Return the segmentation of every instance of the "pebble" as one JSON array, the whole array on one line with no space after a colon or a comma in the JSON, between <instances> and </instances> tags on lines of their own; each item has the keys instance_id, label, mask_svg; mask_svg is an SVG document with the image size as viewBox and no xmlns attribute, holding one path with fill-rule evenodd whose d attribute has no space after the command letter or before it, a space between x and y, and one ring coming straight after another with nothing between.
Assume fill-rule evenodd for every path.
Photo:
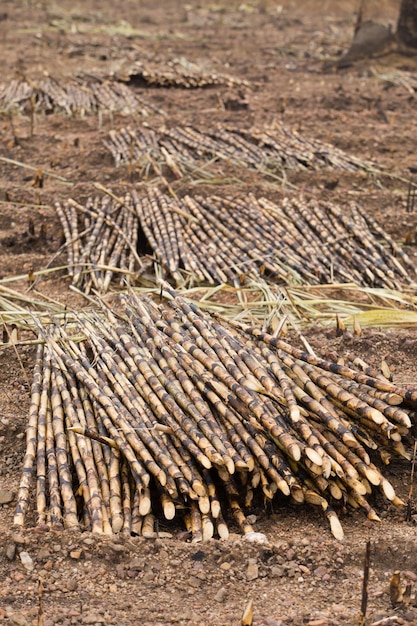
<instances>
[{"instance_id":1,"label":"pebble","mask_svg":"<svg viewBox=\"0 0 417 626\"><path fill-rule=\"evenodd\" d=\"M142 558L135 557L130 561L129 565L129 569L134 570L140 571L144 569L145 567L145 560Z\"/></svg>"},{"instance_id":2,"label":"pebble","mask_svg":"<svg viewBox=\"0 0 417 626\"><path fill-rule=\"evenodd\" d=\"M81 557L83 553L81 549L79 549L71 551L69 555L71 559L75 560L79 560Z\"/></svg>"},{"instance_id":3,"label":"pebble","mask_svg":"<svg viewBox=\"0 0 417 626\"><path fill-rule=\"evenodd\" d=\"M43 561L48 559L50 555L50 551L48 547L44 547L39 550L37 557L38 560Z\"/></svg>"},{"instance_id":4,"label":"pebble","mask_svg":"<svg viewBox=\"0 0 417 626\"><path fill-rule=\"evenodd\" d=\"M95 544L95 540L89 537L88 537L83 540L84 545L91 546Z\"/></svg>"},{"instance_id":5,"label":"pebble","mask_svg":"<svg viewBox=\"0 0 417 626\"><path fill-rule=\"evenodd\" d=\"M249 564L246 571L246 577L248 581L252 581L257 579L259 575L258 565L255 563L249 563Z\"/></svg>"},{"instance_id":6,"label":"pebble","mask_svg":"<svg viewBox=\"0 0 417 626\"><path fill-rule=\"evenodd\" d=\"M23 565L27 571L31 571L34 569L34 565L33 561L28 552L24 551L22 551L19 556Z\"/></svg>"},{"instance_id":7,"label":"pebble","mask_svg":"<svg viewBox=\"0 0 417 626\"><path fill-rule=\"evenodd\" d=\"M104 624L105 622L104 618L101 616L95 613L88 613L82 616L82 623L85 624L95 625L96 624Z\"/></svg>"},{"instance_id":8,"label":"pebble","mask_svg":"<svg viewBox=\"0 0 417 626\"><path fill-rule=\"evenodd\" d=\"M220 569L223 571L227 571L231 569L231 564L229 562L225 562L220 564Z\"/></svg>"},{"instance_id":9,"label":"pebble","mask_svg":"<svg viewBox=\"0 0 417 626\"><path fill-rule=\"evenodd\" d=\"M28 622L25 616L20 613L16 612L9 615L10 622L18 626L28 626Z\"/></svg>"},{"instance_id":10,"label":"pebble","mask_svg":"<svg viewBox=\"0 0 417 626\"><path fill-rule=\"evenodd\" d=\"M155 577L154 573L151 571L149 571L144 574L143 579L142 579L144 583L150 583L154 581L154 577Z\"/></svg>"},{"instance_id":11,"label":"pebble","mask_svg":"<svg viewBox=\"0 0 417 626\"><path fill-rule=\"evenodd\" d=\"M126 551L126 549L124 545L113 542L109 542L108 545L109 548L113 551L117 553L121 553Z\"/></svg>"},{"instance_id":12,"label":"pebble","mask_svg":"<svg viewBox=\"0 0 417 626\"><path fill-rule=\"evenodd\" d=\"M263 545L269 545L269 541L267 537L263 533L257 532L249 532L244 535L243 539L252 543L255 543Z\"/></svg>"},{"instance_id":13,"label":"pebble","mask_svg":"<svg viewBox=\"0 0 417 626\"><path fill-rule=\"evenodd\" d=\"M284 576L285 572L284 568L279 566L274 566L272 567L271 568L271 576L274 578L279 578Z\"/></svg>"},{"instance_id":14,"label":"pebble","mask_svg":"<svg viewBox=\"0 0 417 626\"><path fill-rule=\"evenodd\" d=\"M12 536L12 541L17 544L21 545L25 545L26 541L26 539L19 533L13 533Z\"/></svg>"},{"instance_id":15,"label":"pebble","mask_svg":"<svg viewBox=\"0 0 417 626\"><path fill-rule=\"evenodd\" d=\"M417 621L417 615L416 611L414 611L410 610L410 611L405 612L403 616L405 620L413 624L415 624Z\"/></svg>"},{"instance_id":16,"label":"pebble","mask_svg":"<svg viewBox=\"0 0 417 626\"><path fill-rule=\"evenodd\" d=\"M13 501L15 494L14 492L6 489L0 489L0 505L7 504L11 503Z\"/></svg>"},{"instance_id":17,"label":"pebble","mask_svg":"<svg viewBox=\"0 0 417 626\"><path fill-rule=\"evenodd\" d=\"M193 588L197 588L201 586L201 579L200 581L197 577L191 576L187 581L188 586L192 587Z\"/></svg>"},{"instance_id":18,"label":"pebble","mask_svg":"<svg viewBox=\"0 0 417 626\"><path fill-rule=\"evenodd\" d=\"M78 584L76 580L72 579L67 582L67 590L71 592L74 591L76 591L78 587Z\"/></svg>"},{"instance_id":19,"label":"pebble","mask_svg":"<svg viewBox=\"0 0 417 626\"><path fill-rule=\"evenodd\" d=\"M215 595L214 597L214 601L220 603L224 602L228 594L228 592L225 587L221 587Z\"/></svg>"},{"instance_id":20,"label":"pebble","mask_svg":"<svg viewBox=\"0 0 417 626\"><path fill-rule=\"evenodd\" d=\"M13 561L16 555L16 544L12 542L10 542L6 544L5 553L7 559L11 561Z\"/></svg>"},{"instance_id":21,"label":"pebble","mask_svg":"<svg viewBox=\"0 0 417 626\"><path fill-rule=\"evenodd\" d=\"M326 574L328 574L326 567L322 566L318 566L313 572L315 577L323 579Z\"/></svg>"}]
</instances>

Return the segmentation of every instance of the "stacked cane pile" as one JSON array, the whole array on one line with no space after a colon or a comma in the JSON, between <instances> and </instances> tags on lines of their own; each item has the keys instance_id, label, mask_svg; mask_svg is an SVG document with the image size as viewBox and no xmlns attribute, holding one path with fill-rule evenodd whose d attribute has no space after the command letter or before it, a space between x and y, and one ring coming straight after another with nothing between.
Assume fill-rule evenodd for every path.
<instances>
[{"instance_id":1,"label":"stacked cane pile","mask_svg":"<svg viewBox=\"0 0 417 626\"><path fill-rule=\"evenodd\" d=\"M266 279L279 284L350 282L363 286L382 287L399 290L414 280L415 269L411 260L377 223L353 204L347 216L335 204L297 198L286 199L279 206L263 198L257 199L251 195L244 198L187 196L181 200L164 194L156 189L149 189L140 193L134 191L118 201L108 196L91 198L84 207L73 200L55 205L66 237L69 269L75 285L87 292L94 288L101 292L106 292L115 273L120 272L123 280L147 268L152 260L144 254L151 253L167 277L181 284L189 276L203 283L240 285L248 279Z\"/></svg>"},{"instance_id":2,"label":"stacked cane pile","mask_svg":"<svg viewBox=\"0 0 417 626\"><path fill-rule=\"evenodd\" d=\"M98 77L60 80L49 77L38 81L14 80L9 83L0 84L0 110L12 111L16 109L27 113L48 112L64 112L70 115L96 114L100 111L119 113L126 115L141 112L147 113L154 108L124 83L113 81L103 80Z\"/></svg>"},{"instance_id":3,"label":"stacked cane pile","mask_svg":"<svg viewBox=\"0 0 417 626\"><path fill-rule=\"evenodd\" d=\"M150 59L138 61L125 67L116 73L117 80L123 80L134 83L139 83L151 87L181 88L188 89L222 86L232 87L249 85L247 81L226 74L210 72L196 64L183 59L176 59L159 61L155 59Z\"/></svg>"},{"instance_id":4,"label":"stacked cane pile","mask_svg":"<svg viewBox=\"0 0 417 626\"><path fill-rule=\"evenodd\" d=\"M387 464L392 456L411 460L411 431L417 400L417 389L400 388L354 357L346 365L318 358L256 328L236 328L204 313L166 288L167 301L158 305L146 298L123 296L123 315L117 317L112 311L80 317L76 339L62 326L41 330L46 343L39 346L34 375L25 460L14 522L22 527L32 499L32 480L36 477L37 523L103 532L154 536L157 532L184 524L194 542L228 535L232 518L244 534L253 530L246 517L248 511L273 500L278 507L286 500L319 506L329 520L333 534L340 539L344 534L333 506L360 508L373 520L380 519L367 499L376 489L395 505L403 504L370 456L373 452Z\"/></svg>"},{"instance_id":5,"label":"stacked cane pile","mask_svg":"<svg viewBox=\"0 0 417 626\"><path fill-rule=\"evenodd\" d=\"M143 262L137 251L139 228L138 219L129 195L118 202L108 196L98 196L91 198L82 206L71 198L63 204L56 202L55 209L60 219L65 239L68 259L68 271L74 285L88 294L93 287L101 292L106 292L114 276L118 274L122 277L122 281L128 280L133 271L137 271L143 267Z\"/></svg>"},{"instance_id":6,"label":"stacked cane pile","mask_svg":"<svg viewBox=\"0 0 417 626\"><path fill-rule=\"evenodd\" d=\"M166 165L177 178L184 172L195 169L197 161L213 159L227 161L253 168L265 173L284 168L289 169L315 169L326 167L348 171L366 170L371 168L371 164L348 154L333 146L301 135L282 124L276 123L273 129L257 129L250 131L222 126L212 129L202 129L191 126L156 129L148 128L111 130L105 144L112 154L117 167L123 163L136 164L140 167L149 167L149 156L161 166Z\"/></svg>"}]
</instances>

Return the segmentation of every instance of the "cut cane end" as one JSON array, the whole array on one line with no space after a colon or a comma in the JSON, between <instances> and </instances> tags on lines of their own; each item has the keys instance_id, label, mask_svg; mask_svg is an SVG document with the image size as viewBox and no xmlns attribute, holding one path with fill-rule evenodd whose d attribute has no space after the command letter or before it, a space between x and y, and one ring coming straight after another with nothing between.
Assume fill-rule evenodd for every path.
<instances>
[{"instance_id":1,"label":"cut cane end","mask_svg":"<svg viewBox=\"0 0 417 626\"><path fill-rule=\"evenodd\" d=\"M117 534L121 532L123 528L124 523L123 519L115 519L117 520L112 520L112 525L111 523L112 529L114 534Z\"/></svg>"},{"instance_id":2,"label":"cut cane end","mask_svg":"<svg viewBox=\"0 0 417 626\"><path fill-rule=\"evenodd\" d=\"M210 501L208 497L209 496L203 496L198 499L198 505L200 512L204 514L208 514L210 511Z\"/></svg>"},{"instance_id":3,"label":"cut cane end","mask_svg":"<svg viewBox=\"0 0 417 626\"><path fill-rule=\"evenodd\" d=\"M211 516L215 519L217 519L219 516L221 512L221 509L219 501L216 500L211 502Z\"/></svg>"},{"instance_id":4,"label":"cut cane end","mask_svg":"<svg viewBox=\"0 0 417 626\"><path fill-rule=\"evenodd\" d=\"M228 529L225 523L222 523L217 525L217 533L220 539L223 540L228 540L230 536L230 534Z\"/></svg>"},{"instance_id":5,"label":"cut cane end","mask_svg":"<svg viewBox=\"0 0 417 626\"><path fill-rule=\"evenodd\" d=\"M163 504L163 511L165 519L170 520L171 520L175 517L176 511L175 504L172 502L168 502Z\"/></svg>"},{"instance_id":6,"label":"cut cane end","mask_svg":"<svg viewBox=\"0 0 417 626\"><path fill-rule=\"evenodd\" d=\"M300 408L297 406L293 406L289 408L289 413L291 421L295 423L299 421L301 416Z\"/></svg>"},{"instance_id":7,"label":"cut cane end","mask_svg":"<svg viewBox=\"0 0 417 626\"><path fill-rule=\"evenodd\" d=\"M295 461L297 462L300 460L301 456L301 450L299 446L295 444L290 444L288 447L288 453L291 458Z\"/></svg>"},{"instance_id":8,"label":"cut cane end","mask_svg":"<svg viewBox=\"0 0 417 626\"><path fill-rule=\"evenodd\" d=\"M290 488L285 480L283 480L276 483L276 487L286 496L289 496L290 494Z\"/></svg>"},{"instance_id":9,"label":"cut cane end","mask_svg":"<svg viewBox=\"0 0 417 626\"><path fill-rule=\"evenodd\" d=\"M317 466L322 466L323 464L323 459L321 455L316 451L312 448L308 447L304 450L308 458Z\"/></svg>"},{"instance_id":10,"label":"cut cane end","mask_svg":"<svg viewBox=\"0 0 417 626\"><path fill-rule=\"evenodd\" d=\"M292 486L290 489L290 494L293 499L296 503L301 504L305 501L304 493L301 487L297 486Z\"/></svg>"},{"instance_id":11,"label":"cut cane end","mask_svg":"<svg viewBox=\"0 0 417 626\"><path fill-rule=\"evenodd\" d=\"M402 422L402 426L407 427L405 428L410 429L412 426L412 422L408 415L404 415L403 418Z\"/></svg>"},{"instance_id":12,"label":"cut cane end","mask_svg":"<svg viewBox=\"0 0 417 626\"><path fill-rule=\"evenodd\" d=\"M355 437L352 433L349 432L345 432L342 437L343 442L348 446L355 446L357 445L357 441Z\"/></svg>"},{"instance_id":13,"label":"cut cane end","mask_svg":"<svg viewBox=\"0 0 417 626\"><path fill-rule=\"evenodd\" d=\"M207 495L207 492L205 486L199 481L198 480L194 480L192 484L192 488L195 493L198 497L202 497Z\"/></svg>"},{"instance_id":14,"label":"cut cane end","mask_svg":"<svg viewBox=\"0 0 417 626\"><path fill-rule=\"evenodd\" d=\"M212 468L212 464L210 460L204 455L200 455L199 459L198 460L202 466L206 469L210 469Z\"/></svg>"},{"instance_id":15,"label":"cut cane end","mask_svg":"<svg viewBox=\"0 0 417 626\"><path fill-rule=\"evenodd\" d=\"M385 496L388 500L392 501L394 500L396 496L395 491L393 487L389 482L389 481L384 478L382 478L381 483L381 487L383 492Z\"/></svg>"},{"instance_id":16,"label":"cut cane end","mask_svg":"<svg viewBox=\"0 0 417 626\"><path fill-rule=\"evenodd\" d=\"M140 498L139 507L139 513L141 516L145 516L149 514L151 510L151 502L150 498L146 497L142 497Z\"/></svg>"},{"instance_id":17,"label":"cut cane end","mask_svg":"<svg viewBox=\"0 0 417 626\"><path fill-rule=\"evenodd\" d=\"M340 500L343 496L343 492L337 484L333 482L329 482L329 490L332 497L336 500Z\"/></svg>"},{"instance_id":18,"label":"cut cane end","mask_svg":"<svg viewBox=\"0 0 417 626\"><path fill-rule=\"evenodd\" d=\"M377 486L380 484L381 480L381 476L379 472L378 471L368 467L365 467L364 472L368 480L372 485Z\"/></svg>"},{"instance_id":19,"label":"cut cane end","mask_svg":"<svg viewBox=\"0 0 417 626\"><path fill-rule=\"evenodd\" d=\"M335 512L330 514L328 514L329 523L330 523L331 532L335 538L339 541L342 541L344 538L344 532L340 522Z\"/></svg>"},{"instance_id":20,"label":"cut cane end","mask_svg":"<svg viewBox=\"0 0 417 626\"><path fill-rule=\"evenodd\" d=\"M269 485L266 484L262 486L262 490L264 495L268 500L272 500L273 498L273 494L270 488L269 489Z\"/></svg>"},{"instance_id":21,"label":"cut cane end","mask_svg":"<svg viewBox=\"0 0 417 626\"><path fill-rule=\"evenodd\" d=\"M401 442L401 434L396 430L392 430L387 433L389 439L390 439L395 442Z\"/></svg>"},{"instance_id":22,"label":"cut cane end","mask_svg":"<svg viewBox=\"0 0 417 626\"><path fill-rule=\"evenodd\" d=\"M386 402L392 406L399 406L403 401L403 397L400 395L395 393L391 393L389 396L388 401Z\"/></svg>"},{"instance_id":23,"label":"cut cane end","mask_svg":"<svg viewBox=\"0 0 417 626\"><path fill-rule=\"evenodd\" d=\"M354 480L349 481L349 483L353 490L355 491L362 496L364 496L367 494L367 490L365 485L359 480L358 480L352 479Z\"/></svg>"},{"instance_id":24,"label":"cut cane end","mask_svg":"<svg viewBox=\"0 0 417 626\"><path fill-rule=\"evenodd\" d=\"M213 538L214 534L214 527L212 522L208 519L203 519L203 525L202 536L203 542L208 541Z\"/></svg>"},{"instance_id":25,"label":"cut cane end","mask_svg":"<svg viewBox=\"0 0 417 626\"><path fill-rule=\"evenodd\" d=\"M304 493L304 497L306 502L313 505L320 506L323 508L327 507L327 501L321 496L317 493L309 489L305 489Z\"/></svg>"},{"instance_id":26,"label":"cut cane end","mask_svg":"<svg viewBox=\"0 0 417 626\"><path fill-rule=\"evenodd\" d=\"M236 470L244 472L248 472L252 470L251 469L249 466L245 461L241 460L237 460L234 464Z\"/></svg>"},{"instance_id":27,"label":"cut cane end","mask_svg":"<svg viewBox=\"0 0 417 626\"><path fill-rule=\"evenodd\" d=\"M229 457L224 457L223 462L224 460L227 469L230 475L233 475L235 472L235 464L231 458Z\"/></svg>"},{"instance_id":28,"label":"cut cane end","mask_svg":"<svg viewBox=\"0 0 417 626\"><path fill-rule=\"evenodd\" d=\"M386 422L386 419L384 415L378 410L371 407L370 408L369 410L370 418L375 424L380 425L385 422Z\"/></svg>"}]
</instances>

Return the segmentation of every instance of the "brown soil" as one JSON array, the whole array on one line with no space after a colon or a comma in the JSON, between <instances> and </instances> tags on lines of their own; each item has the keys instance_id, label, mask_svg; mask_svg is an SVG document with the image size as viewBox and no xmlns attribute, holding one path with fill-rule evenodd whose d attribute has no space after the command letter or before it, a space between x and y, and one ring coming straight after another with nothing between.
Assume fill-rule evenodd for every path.
<instances>
[{"instance_id":1,"label":"brown soil","mask_svg":"<svg viewBox=\"0 0 417 626\"><path fill-rule=\"evenodd\" d=\"M163 110L167 116L147 118L151 123L222 122L248 127L280 121L365 159L372 159L399 178L327 171L287 174L288 183L310 194L339 202L345 207L351 198L376 217L399 242L417 225L416 213L406 213L408 169L417 167L415 149L417 100L413 91L380 80L373 74L399 69L417 71L417 59L391 54L363 61L346 70L336 71L334 62L351 41L358 2L281 1L208 2L165 0L128 0L118 3L102 0L46 2L3 0L0 9L0 49L4 82L16 77L36 80L46 72L58 78L79 71L112 71L146 52L168 57L185 57L211 70L247 79L254 87L243 92L248 109L228 110L227 101L235 97L229 88L185 90L139 88L148 102ZM390 624L417 624L417 602L412 594L410 605L392 609L389 596L389 581L395 569L401 571L403 585L417 581L416 530L401 512L388 505L380 496L372 501L383 522L371 523L359 512L340 513L346 536L342 544L332 538L325 518L316 509L290 507L286 502L254 510L256 530L267 535L270 545L251 545L236 533L230 541L189 544L180 532L174 539L109 538L29 528L21 535L12 534L13 504L0 505L0 623L40 625L37 582L42 579L44 624L184 625L217 626L238 625L248 599L254 599L254 626L358 624L365 542L372 541L367 622ZM26 117L0 116L1 156L44 170L44 187L34 188L35 171L0 160L0 278L23 275L46 266L60 246L62 236L52 202L71 196L80 199L93 192L94 181L114 188L127 183L127 170L113 168L112 158L101 142L110 128L141 122L140 118L39 115L32 122ZM19 360L12 349L0 350L0 488L17 492L24 449L33 349L19 348ZM354 352L375 366L385 357L397 382L415 383L416 330L365 330L361 337L335 337L335 331L317 326L306 330L306 336L317 351ZM253 173L222 165L220 174L243 182L227 185L228 191L260 192L278 200L293 187L269 186ZM74 307L84 302L70 291L64 272L38 281L36 291ZM408 499L410 465L398 460L384 470L401 498ZM393 22L398 2L368 3ZM14 553L25 549L33 559L34 569L28 572ZM13 288L26 291L27 279L9 283ZM172 182L178 194L185 191L183 182ZM198 189L211 194L209 185Z\"/></svg>"}]
</instances>

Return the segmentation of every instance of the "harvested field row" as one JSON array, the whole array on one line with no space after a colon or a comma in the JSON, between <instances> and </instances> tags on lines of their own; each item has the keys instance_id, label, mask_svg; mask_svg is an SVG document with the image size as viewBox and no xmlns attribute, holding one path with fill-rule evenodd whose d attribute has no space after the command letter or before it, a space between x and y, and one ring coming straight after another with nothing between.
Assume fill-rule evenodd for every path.
<instances>
[{"instance_id":1,"label":"harvested field row","mask_svg":"<svg viewBox=\"0 0 417 626\"><path fill-rule=\"evenodd\" d=\"M71 199L55 205L65 234L69 271L74 285L87 293L94 289L103 292L107 291L113 279L119 276L121 284L150 269L155 260L165 276L180 285L190 279L201 283L243 285L247 279L264 280L277 284L292 284L353 283L359 286L382 287L398 290L415 282L415 266L407 255L374 220L352 202L349 215L330 202L307 201L302 197L285 199L280 206L262 198L257 199L252 195L234 198L186 196L181 200L164 194L156 189L129 192L122 200L110 195L91 197L84 206Z\"/></svg>"},{"instance_id":2,"label":"harvested field row","mask_svg":"<svg viewBox=\"0 0 417 626\"><path fill-rule=\"evenodd\" d=\"M108 534L120 532L153 536L179 517L195 542L217 536L227 538L232 517L245 535L254 531L245 516L255 502L281 501L278 494L298 504L306 503L321 507L336 538L342 539L343 531L333 506L361 508L371 520L380 519L366 498L377 489L396 506L404 505L371 457L377 455L385 465L395 456L411 460L417 389L399 387L352 355L347 363L322 360L254 327L233 327L189 304L166 286L166 301L158 305L146 297L124 296L122 318L106 307L105 313L80 316L75 332L58 325L42 329L34 375L25 457L14 522L21 527L36 495L37 524L90 530Z\"/></svg>"},{"instance_id":3,"label":"harvested field row","mask_svg":"<svg viewBox=\"0 0 417 626\"><path fill-rule=\"evenodd\" d=\"M138 61L125 67L113 75L80 75L75 78L59 79L50 77L39 79L15 79L8 83L0 83L0 111L43 112L49 113L62 111L70 115L75 114L81 115L101 111L106 111L128 115L143 111L147 115L154 107L143 99L133 88L125 83L150 87L198 88L224 85L230 87L237 86L247 86L248 82L223 74L207 72L195 64L182 60L174 60L164 62Z\"/></svg>"},{"instance_id":4,"label":"harvested field row","mask_svg":"<svg viewBox=\"0 0 417 626\"><path fill-rule=\"evenodd\" d=\"M273 128L246 130L222 126L210 129L190 126L156 129L148 127L139 129L125 128L110 131L108 139L104 143L113 156L116 166L126 164L148 170L152 162L161 167L166 166L176 178L180 178L187 172L195 170L197 162L215 160L230 161L238 165L253 168L265 174L278 172L282 169L318 169L324 167L347 171L368 170L375 169L372 164L350 155L335 147L312 138L303 136L281 123L276 123Z\"/></svg>"}]
</instances>

